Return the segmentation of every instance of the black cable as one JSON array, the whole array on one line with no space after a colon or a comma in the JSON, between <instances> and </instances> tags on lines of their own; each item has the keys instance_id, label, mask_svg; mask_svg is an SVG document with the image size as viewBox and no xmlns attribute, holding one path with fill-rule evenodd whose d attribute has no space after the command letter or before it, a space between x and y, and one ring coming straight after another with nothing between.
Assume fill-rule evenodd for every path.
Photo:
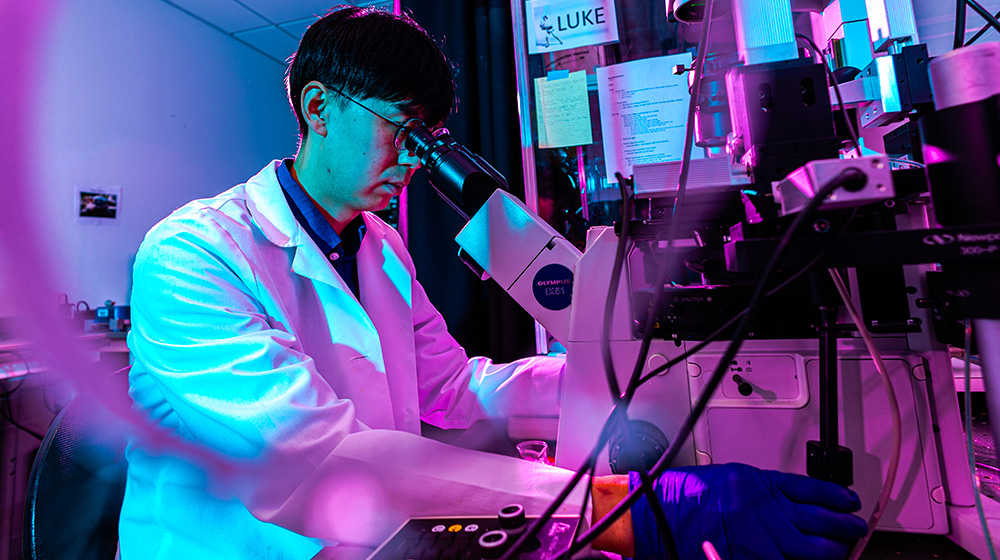
<instances>
[{"instance_id":1,"label":"black cable","mask_svg":"<svg viewBox=\"0 0 1000 560\"><path fill-rule=\"evenodd\" d=\"M522 535L499 560L509 560L518 554L523 547L543 528L545 522L549 520L584 476L594 471L597 459L600 452L608 442L613 431L613 426L621 420L625 408L617 405L611 413L603 426L596 445L592 450L584 465L574 473L574 477L541 516ZM654 508L654 516L663 519L666 531L661 531L660 535L668 545L672 545L673 541L661 506L657 502ZM584 497L585 501L590 499L593 480L591 476L587 484L587 491ZM569 549L567 549L554 558L556 560L562 560ZM673 553L668 549L666 560L673 560ZM581 512L578 519L583 519L585 512L585 507ZM574 540L577 536L578 531L574 531ZM578 524L578 528L583 524Z\"/></svg>"},{"instance_id":2,"label":"black cable","mask_svg":"<svg viewBox=\"0 0 1000 560\"><path fill-rule=\"evenodd\" d=\"M828 81L833 88L841 111L843 116L855 150L860 158L862 155L858 134L844 104L839 85L830 68L823 58L822 52L814 40L804 34L796 33L795 36L808 42L808 43L820 57L820 61L824 68L828 77Z\"/></svg>"},{"instance_id":3,"label":"black cable","mask_svg":"<svg viewBox=\"0 0 1000 560\"><path fill-rule=\"evenodd\" d=\"M527 530L517 539L501 557L500 560L509 560L517 556L521 550L533 538L538 534L547 521L553 517L558 509L569 496L572 491L589 470L587 462L574 473L574 475L571 480L535 522L531 523Z\"/></svg>"},{"instance_id":4,"label":"black cable","mask_svg":"<svg viewBox=\"0 0 1000 560\"><path fill-rule=\"evenodd\" d=\"M622 224L606 300L602 328L601 349L606 379L617 413L609 416L609 424L613 421L619 426L630 447L632 440L627 413L628 402L631 397L627 389L626 395L622 395L615 371L610 345L612 319L625 258L628 252L629 238L629 226L631 219L633 197L629 191L627 181L620 172L616 172L622 199ZM656 502L652 509L657 519L664 519L664 524L658 524L660 535L666 545L672 545L673 540L665 521L665 514ZM594 472L597 456L592 454L593 461L588 464L589 472ZM631 379L638 376L635 372L630 380L630 386L637 382ZM588 495L592 485L592 477L588 482ZM640 349L639 356L644 355L644 351ZM605 426L605 430L610 427L613 431L614 426ZM644 362L641 358L639 365Z\"/></svg>"},{"instance_id":5,"label":"black cable","mask_svg":"<svg viewBox=\"0 0 1000 560\"><path fill-rule=\"evenodd\" d=\"M623 187L623 222L605 308L602 338L602 357L610 390L616 406L605 425L603 432L609 433L609 427L619 421L627 434L627 409L638 385L642 368L652 340L653 322L655 318L652 314L648 316L643 338L629 383L623 395L620 390L610 351L610 327L628 241L627 227L630 217L627 211L627 192ZM694 65L693 85L689 103L684 153L677 192L674 202L671 222L667 239L668 256L676 235L678 210L682 207L690 165L690 158L693 139L693 120L701 85L701 80L707 49L713 0L708 0L705 10L706 15L700 42L697 61ZM665 516L658 502L651 500L652 508L657 519L663 521L657 523L661 538L668 544L672 544L673 540L665 521ZM663 292L663 280L667 275L669 268L667 258L662 265L652 303L654 310ZM595 457L605 443L603 436L591 455ZM624 186L624 177L616 173L620 185Z\"/></svg>"},{"instance_id":6,"label":"black cable","mask_svg":"<svg viewBox=\"0 0 1000 560\"><path fill-rule=\"evenodd\" d=\"M694 355L722 334L728 327L745 314L746 308L733 317L703 340L687 351L648 373L639 380L640 386L662 372ZM851 223L858 213L858 208L855 208L847 219L844 225L834 238L812 259L797 271L765 294L764 298L769 298L786 287L819 262L839 241L848 230ZM662 507L651 493L652 487L650 485L650 493L647 493L647 499L651 505L655 504L656 508L652 508L658 527L667 523L662 519L663 513ZM665 550L678 550L668 530L665 534L661 532L661 538L665 538ZM646 473L640 472L644 483L646 482Z\"/></svg>"},{"instance_id":7,"label":"black cable","mask_svg":"<svg viewBox=\"0 0 1000 560\"><path fill-rule=\"evenodd\" d=\"M630 206L632 198L625 178L620 172L616 172L622 201L620 231L606 299L602 325L601 352L606 381L610 391L612 400L616 405L620 402L621 394L615 371L610 345L610 332L620 279L628 247L631 210ZM580 479L594 471L598 455L610 433L612 423L623 411L616 412L615 408L603 427L599 445L592 451L583 467L577 471L569 486L565 488L536 523L539 530L568 496L570 490L578 484ZM518 539L504 556L513 556L526 544L532 535L532 531L527 531L527 538ZM574 537L582 526L586 508L584 503ZM584 500L588 500L592 491L592 476L587 481L587 489ZM627 418L618 420L624 427L627 423Z\"/></svg>"},{"instance_id":8,"label":"black cable","mask_svg":"<svg viewBox=\"0 0 1000 560\"><path fill-rule=\"evenodd\" d=\"M849 230L849 226L858 214L858 208L855 208L845 221L844 225L834 238L804 266L766 293L765 298L772 296L789 285L826 256L829 252ZM731 318L723 325L693 347L667 363L653 370L639 380L640 386L650 379L695 354L717 338L731 325L746 313L745 309ZM610 425L616 414L620 412L616 406L602 430L602 434L596 447L592 452L588 464L581 468L580 474L587 474L593 469L593 465L597 455L608 440L605 434L610 435ZM556 507L551 508L553 513L569 494L568 490L565 496L556 500ZM574 488L578 480L571 483ZM654 516L658 515L654 509ZM588 481L588 490L591 485Z\"/></svg>"},{"instance_id":9,"label":"black cable","mask_svg":"<svg viewBox=\"0 0 1000 560\"><path fill-rule=\"evenodd\" d=\"M668 370L675 365L684 361L697 353L710 343L715 341L727 329L746 313L747 309L745 308L725 322L725 323L685 352L662 365L652 370L640 379L640 386L654 377ZM800 277L828 254L848 230L851 223L858 213L859 209L855 208L841 229L832 240L806 264L793 274L766 293L764 297L769 298L783 289Z\"/></svg>"},{"instance_id":10,"label":"black cable","mask_svg":"<svg viewBox=\"0 0 1000 560\"><path fill-rule=\"evenodd\" d=\"M611 426L617 423L627 435L627 422L626 407L619 407L622 400L622 392L617 380L610 345L610 333L614 309L630 236L629 227L631 216L631 194L628 190L626 180L620 172L616 172L622 199L622 209L621 228L606 299L602 325L601 351L606 380L615 406L602 431L608 437L600 437L599 442L584 465L536 523L539 529L550 518L585 474L593 471L596 465L597 457L610 436ZM508 558L522 548L534 531L528 530L510 548L503 558ZM592 487L588 479L588 489Z\"/></svg>"},{"instance_id":11,"label":"black cable","mask_svg":"<svg viewBox=\"0 0 1000 560\"><path fill-rule=\"evenodd\" d=\"M698 54L692 69L692 84L685 130L685 141L678 182L678 186L672 209L671 219L668 229L666 244L666 257L661 264L650 305L651 310L658 309L664 293L664 286L669 268L671 252L676 236L680 213L686 193L687 181L689 175L695 123L695 114L700 94L705 61L707 55L714 0L706 0L703 9L703 24L698 46ZM640 378L653 337L653 332L656 318L655 313L651 311L647 315L641 344L623 401L626 407L630 404L639 385Z\"/></svg>"},{"instance_id":12,"label":"black cable","mask_svg":"<svg viewBox=\"0 0 1000 560\"><path fill-rule=\"evenodd\" d=\"M858 170L847 170L839 175L821 190L817 197L810 201L803 213L799 214L767 265L749 306L747 313L737 329L736 336L716 368L705 390L686 419L673 443L657 463L652 472L655 480L671 463L680 449L680 443L687 439L692 431L694 423L704 410L711 395L720 383L725 371L723 365L729 363L738 350L747 326L759 310L760 296L767 277L782 255L790 240L805 221L815 210L826 196L837 187L848 172ZM600 522L589 531L576 543L571 553L590 542L596 535L601 533L633 504L644 490L640 488L634 490Z\"/></svg>"},{"instance_id":13,"label":"black cable","mask_svg":"<svg viewBox=\"0 0 1000 560\"><path fill-rule=\"evenodd\" d=\"M618 409L614 408L598 437L598 441L582 466L574 472L574 475L548 507L510 547L499 560L509 560L518 554L523 547L535 537L547 521L551 519L582 479L592 469L591 465L595 464L600 451L610 438L614 416L618 414Z\"/></svg>"},{"instance_id":14,"label":"black cable","mask_svg":"<svg viewBox=\"0 0 1000 560\"><path fill-rule=\"evenodd\" d=\"M17 380L18 382L16 386L0 395L0 400L6 400L13 396L21 387L25 382L27 375L23 376L19 376Z\"/></svg>"},{"instance_id":15,"label":"black cable","mask_svg":"<svg viewBox=\"0 0 1000 560\"><path fill-rule=\"evenodd\" d=\"M735 331L733 339L720 360L706 386L667 449L650 472L652 479L657 479L674 460L693 430L695 423L707 407L708 401L722 380L727 370L724 365L729 363L738 351L748 326L755 318L760 308L768 279L782 257L790 242L804 223L808 221L826 198L835 190L845 183L864 175L861 171L855 168L848 168L840 173L820 189L815 197L811 199L802 212L798 214L766 265L745 313ZM645 483L634 489L599 522L592 527L579 539L572 546L568 553L574 554L587 545L598 535L603 532L632 506L646 491Z\"/></svg>"},{"instance_id":16,"label":"black cable","mask_svg":"<svg viewBox=\"0 0 1000 560\"><path fill-rule=\"evenodd\" d=\"M999 32L1000 32L1000 21L998 21L998 17L991 15L984 7L974 0L965 0L965 3L975 11L991 26Z\"/></svg>"},{"instance_id":17,"label":"black cable","mask_svg":"<svg viewBox=\"0 0 1000 560\"><path fill-rule=\"evenodd\" d=\"M601 347L606 378L617 413L609 416L609 422L615 420L631 449L633 440L629 428L629 420L627 414L629 395L623 397L617 379L611 354L610 339L611 324L621 276L629 242L629 226L632 214L631 205L633 199L627 185L627 181L620 172L616 172L622 196L622 225L605 306ZM661 537L666 545L671 545L673 540L665 523L665 514L657 502L652 509L657 519L663 519L665 524L659 525ZM588 470L594 472L597 458L595 454ZM592 479L588 479L588 492L592 487ZM641 349L639 355L645 354ZM630 380L630 385L636 382ZM612 429L614 426L605 426Z\"/></svg>"},{"instance_id":18,"label":"black cable","mask_svg":"<svg viewBox=\"0 0 1000 560\"><path fill-rule=\"evenodd\" d=\"M993 27L988 21L972 38L965 42L964 46L970 46L990 29ZM994 16L994 18L1000 18L1000 10Z\"/></svg>"},{"instance_id":19,"label":"black cable","mask_svg":"<svg viewBox=\"0 0 1000 560\"><path fill-rule=\"evenodd\" d=\"M674 213L675 218L677 210L680 206L679 201L683 196L686 185L685 162L689 167L690 149L690 145L693 129L691 126L691 115L689 111L689 117L688 121L689 125L687 132L688 132L688 136L686 140L685 159L682 163L682 171L680 179L680 183L678 189L678 196L675 198ZM633 377L630 379L629 388L626 389L626 394L623 402L618 406L625 405L621 408L627 408L635 391L641 383L639 375L641 372L642 365L645 361L641 351L636 362L636 367L633 373ZM647 327L644 333L644 343L643 347L648 351L648 347L651 342L652 334L652 321L655 319L654 314L650 313L647 317ZM703 55L707 50L707 34L705 28L703 28L703 37L704 41L702 47L699 51L699 63L695 64L695 69L696 75L699 71L699 69L703 67L704 56ZM692 92L692 101L691 106L696 106L698 86L700 84L700 80L697 75L694 81L695 85L694 92ZM657 293L654 297L654 303L657 298L662 297L663 286L663 282L657 282ZM607 438L602 437L593 453L599 453L599 451L603 446ZM613 413L605 425L605 433L610 425L615 419L617 415ZM827 73L831 82L836 87L836 83L829 68L826 67ZM854 133L853 126L850 130L855 141L855 146L860 153L859 144ZM674 238L673 230L668 236L668 250ZM615 376L614 379L613 385L611 385L613 394L615 392L614 387L617 387L617 379ZM610 351L608 350L606 356L605 361L606 365L610 360ZM664 277L666 276L667 267L665 264L661 275ZM811 43L816 51L819 52L819 50L811 40L807 38L804 38ZM782 288L793 279L789 279L775 290ZM609 297L612 297L617 294L617 290L609 292ZM676 218L671 223L671 229L676 228ZM573 487L578 482L580 477L574 477ZM662 511L659 512L659 516L654 510L654 514L658 517L662 517ZM617 256L624 254L620 250L616 255L616 264L617 262ZM668 531L665 536L668 540L671 538ZM557 500L556 506L558 506L565 497L561 500ZM704 346L709 341L705 341L698 349ZM651 502L651 505L659 506L658 503ZM840 99L839 89L836 89L838 95L838 99ZM609 346L609 341L606 337L605 341ZM624 415L624 410L620 410L620 414ZM841 107L843 111L843 104L841 101ZM850 126L850 121L845 118ZM709 10L711 2L708 2L709 6L708 5ZM733 320L735 320L740 316L736 316ZM612 280L614 283L615 279L613 276ZM658 526L663 525L658 522ZM618 411L618 407L616 407L616 412ZM556 507L551 508L554 511ZM588 532L589 535L594 533ZM620 248L622 245L620 240L620 242ZM652 309L656 309L655 305Z\"/></svg>"},{"instance_id":20,"label":"black cable","mask_svg":"<svg viewBox=\"0 0 1000 560\"><path fill-rule=\"evenodd\" d=\"M32 372L30 362L19 352L12 350L5 350L0 351L0 355L8 354L16 357L19 361L23 363L25 367L24 375L19 378L17 386L1 394L0 395L0 399L7 399L16 393L21 387Z\"/></svg>"},{"instance_id":21,"label":"black cable","mask_svg":"<svg viewBox=\"0 0 1000 560\"><path fill-rule=\"evenodd\" d=\"M647 472L640 469L637 473L641 481L641 487L645 488L645 494L647 498L647 502L651 507L658 534L660 538L663 549L666 553L668 559L673 558L675 552L679 555L679 549L676 544L670 531L670 527L663 509L663 506L657 498L655 491L654 485L656 478L652 476Z\"/></svg>"},{"instance_id":22,"label":"black cable","mask_svg":"<svg viewBox=\"0 0 1000 560\"><path fill-rule=\"evenodd\" d=\"M604 335L602 339L602 356L605 366L605 371L614 402L626 405L615 407L603 429L596 447L591 451L591 456L532 527L521 536L508 550L503 556L504 560L510 558L537 534L544 522L551 517L589 470L610 436L611 426L620 421L625 424L624 419L628 403L638 383L638 378L644 358L640 355L626 393L625 403L621 403L622 395L614 373L613 362L610 355L610 308L617 295L617 288L624 263L624 255L628 240L627 227L629 216L625 213L616 258L616 274L613 270L608 297L609 304L605 307ZM690 164L690 146L693 135L693 117L701 82L700 76L707 50L708 27L710 27L710 18L703 29L698 58L700 63L696 64L694 86L689 106L684 157L682 163L680 182L674 205L675 218L685 191L687 175ZM653 330L647 327L644 339L644 346L648 348ZM708 0L706 14L711 14L711 8L714 0ZM623 188L623 210L627 209L627 199ZM673 235L668 235L668 253ZM676 218L671 222L671 228L676 227ZM662 281L658 287L658 292L662 294ZM619 184L623 185L620 175ZM664 276L667 270L664 266Z\"/></svg>"},{"instance_id":23,"label":"black cable","mask_svg":"<svg viewBox=\"0 0 1000 560\"><path fill-rule=\"evenodd\" d=\"M0 355L7 354L15 356L25 365L25 370L24 375L20 377L16 386L0 395L0 399L4 401L4 406L0 408L0 415L14 426L24 432L39 440L43 440L44 436L20 423L15 419L12 405L13 397L21 388L31 373L31 369L30 362L23 355L16 351L10 350L2 350Z\"/></svg>"},{"instance_id":24,"label":"black cable","mask_svg":"<svg viewBox=\"0 0 1000 560\"><path fill-rule=\"evenodd\" d=\"M966 5L965 0L957 0L956 5L955 28L953 42L953 48L956 49L962 47L964 42L966 21Z\"/></svg>"},{"instance_id":25,"label":"black cable","mask_svg":"<svg viewBox=\"0 0 1000 560\"><path fill-rule=\"evenodd\" d=\"M548 507L509 548L499 560L511 560L538 534L548 520L552 518L582 479L585 476L593 470L600 452L611 438L612 428L619 420L624 409L620 407L615 407L604 424L600 433L596 444L592 449L584 464L574 472L574 475ZM588 479L588 490L583 499L590 499L592 479Z\"/></svg>"},{"instance_id":26,"label":"black cable","mask_svg":"<svg viewBox=\"0 0 1000 560\"><path fill-rule=\"evenodd\" d=\"M585 516L588 502L591 500L591 496L593 489L593 476L588 477L587 487L584 496L583 501L580 505L580 513L578 517L578 521L572 537L575 540L580 534L580 532L586 521ZM585 474L590 474L594 471L595 464L591 463L587 467Z\"/></svg>"},{"instance_id":27,"label":"black cable","mask_svg":"<svg viewBox=\"0 0 1000 560\"><path fill-rule=\"evenodd\" d=\"M640 383L639 378L634 375L632 380L630 380L630 386L626 393L629 397L622 404L626 405L623 407L616 406L605 425L598 442L587 461L579 470L575 472L574 476L553 502L542 515L537 522L533 524L503 556L504 559L511 558L530 539L537 535L545 521L550 518L561 505L583 477L593 469L592 465L596 464L596 458L600 451L607 442L610 436L610 427L614 424L616 420L620 420L619 416L625 414L624 410L627 406L631 396ZM692 111L689 110L688 126L684 160L682 160L682 170L680 183L678 187L678 193L674 203L674 218L676 218L677 210L681 206L680 202L684 195L686 184L686 171L688 170L690 161L690 142L693 130L691 126L692 119L691 116ZM621 502L611 513L618 512L613 519L610 515L589 530L582 538L587 540L583 544L584 546L600 533L604 531L614 520L624 512L624 508ZM694 79L695 85L690 107L696 107L697 93L700 86L700 81L698 74L703 64L707 41L707 30L703 27L703 37L702 48L699 49L699 64L695 65L696 78ZM676 438L674 444L675 451L671 454L671 450L669 448L651 473L652 477L643 477L648 482L650 482L660 475L665 468L659 468L663 465L669 465L673 458L679 450L679 445ZM804 212L798 216L796 221L790 229L785 239L788 239L797 229L797 224L800 224L802 215L806 213L811 213L811 207L807 206ZM618 259L617 256L622 254L622 262L624 259L624 251L622 248L627 242L627 235L620 236L619 250L616 254L616 264ZM614 380L609 386L614 394L618 392L614 389L617 385L617 378L613 376L613 363L610 369L606 368L606 374L609 370L612 374L610 378ZM839 101L841 100L839 90L836 86L836 81L833 79L831 70L827 67L826 69L831 82L834 85ZM855 145L860 154L860 147L853 129L849 120L848 121ZM640 489L644 492L650 492L652 488L651 484L644 483ZM652 328L647 328L644 334L644 339L651 338L652 332ZM668 236L668 252L674 238L673 231ZM617 294L617 290L609 290L609 298L611 302ZM662 282L658 282L658 291L656 298L662 295ZM617 281L620 277L620 267L619 274L612 276L612 282L617 286ZM750 302L755 303L755 301L760 299L759 289ZM744 316L741 326L745 328L746 319L751 315L747 312ZM779 245L779 250L775 252L775 256L779 255L784 249L784 245ZM639 364L643 363L644 359L638 359L636 371L641 371ZM623 232L627 232L627 215L623 224ZM676 219L671 220L671 230L676 227ZM710 13L712 1L707 2L708 9L705 13ZM610 360L610 352L608 351L605 360L606 365ZM765 273L761 278L765 281L769 270L765 268ZM663 459L669 454L673 455L668 461L664 462ZM811 43L818 52L819 50L811 40L803 37ZM772 257L772 261L769 265L770 269L775 261L774 257ZM702 396L707 398L710 392L706 391ZM609 345L609 337L605 336L605 342ZM623 207L627 203L625 197L623 197ZM790 279L776 289L784 287ZM730 347L732 348L738 341L734 340ZM651 504L659 505L655 500L651 500ZM664 525L665 521L661 523L658 519L658 525ZM629 496L637 495L635 490ZM667 267L664 265L664 277L666 272ZM842 100L840 109L844 110ZM662 517L662 509L658 517ZM669 539L669 531L665 534ZM720 367L716 371L723 371ZM682 440L686 440L687 436L684 436ZM569 552L573 552L574 545ZM588 489L591 483L588 480ZM747 310L753 310L749 306ZM680 430L684 431L684 425ZM833 189L837 186L833 184ZM819 202L815 202L817 207ZM652 317L647 317L648 321ZM688 429L688 434L690 433L690 429ZM759 286L763 285L762 281ZM691 418L692 414L687 418ZM623 266L623 262L620 266L619 267Z\"/></svg>"},{"instance_id":28,"label":"black cable","mask_svg":"<svg viewBox=\"0 0 1000 560\"><path fill-rule=\"evenodd\" d=\"M666 560L673 560L675 547L673 537L670 532L669 525L666 521L666 516L661 504L655 500L651 481L647 491L650 501L650 507L656 521L657 531L663 543L666 554ZM611 415L602 430L607 432L609 436L615 429L615 423L619 426L628 447L632 449L634 440L628 424L627 410L630 402L622 399L615 406ZM648 473L641 469L636 469L643 481L648 480ZM603 440L593 452L598 453L604 446ZM560 560L566 556L560 555L556 560ZM595 460L597 455L592 455Z\"/></svg>"},{"instance_id":29,"label":"black cable","mask_svg":"<svg viewBox=\"0 0 1000 560\"><path fill-rule=\"evenodd\" d=\"M15 420L12 405L12 400L8 399L5 402L5 406L6 412L4 413L2 408L0 408L0 414L15 427L27 433L40 441L44 439L44 436L19 423L19 422Z\"/></svg>"},{"instance_id":30,"label":"black cable","mask_svg":"<svg viewBox=\"0 0 1000 560\"><path fill-rule=\"evenodd\" d=\"M729 363L738 350L747 327L755 316L762 300L761 296L768 277L775 268L791 240L800 228L811 216L827 196L840 185L861 172L854 168L849 168L839 174L832 180L821 188L816 197L810 200L802 213L798 214L776 249L764 270L745 314L734 334L734 338L713 373L706 388L685 420L669 448L659 460L651 473L657 478L674 459L684 441L689 437L694 425L706 406L707 402L725 374L724 365ZM641 488L634 490L600 522L584 535L582 542L578 543L584 546L593 539L594 535L604 531L619 516L638 499Z\"/></svg>"},{"instance_id":31,"label":"black cable","mask_svg":"<svg viewBox=\"0 0 1000 560\"><path fill-rule=\"evenodd\" d=\"M621 230L619 234L618 242L606 299L602 325L601 346L601 352L606 380L611 394L612 401L617 404L620 400L622 395L615 371L610 345L610 333L614 309L629 240L629 224L631 220L630 204L631 198L625 179L620 172L616 172L622 199Z\"/></svg>"},{"instance_id":32,"label":"black cable","mask_svg":"<svg viewBox=\"0 0 1000 560\"><path fill-rule=\"evenodd\" d=\"M690 96L685 131L685 143L678 183L678 187L673 206L670 224L667 237L667 258L662 263L651 304L653 309L657 308L664 292L663 285L669 270L669 258L678 227L679 209L683 206L689 172L694 129L694 118L699 96L704 68L704 62L707 55L709 34L714 0L706 0L704 10L704 22L698 48L698 53L693 69L693 84ZM620 410L620 416L613 413L609 421L615 418L619 418L627 436L628 432L626 411L639 385L639 381L653 337L653 327L656 314L648 313L643 336L630 379L624 394L618 393L617 377L613 378L611 386L617 402L616 410ZM658 533L665 544L672 545L673 539L665 520L665 515L659 503L653 497L651 483L646 485L654 515L657 520ZM617 283L620 273L620 269L612 280L616 289L609 292L609 299L617 296ZM610 337L605 336L602 341L607 347L607 363L610 362ZM606 323L606 336L610 332ZM646 481L646 473L641 474Z\"/></svg>"}]
</instances>

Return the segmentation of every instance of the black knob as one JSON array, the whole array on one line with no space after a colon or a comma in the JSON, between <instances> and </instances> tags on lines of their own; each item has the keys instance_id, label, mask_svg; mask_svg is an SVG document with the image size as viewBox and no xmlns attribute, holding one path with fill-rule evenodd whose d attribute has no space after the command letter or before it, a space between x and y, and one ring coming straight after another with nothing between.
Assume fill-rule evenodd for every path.
<instances>
[{"instance_id":1,"label":"black knob","mask_svg":"<svg viewBox=\"0 0 1000 560\"><path fill-rule=\"evenodd\" d=\"M519 529L525 525L525 513L522 504L511 504L501 509L498 514L499 525L503 529L509 531Z\"/></svg>"},{"instance_id":2,"label":"black knob","mask_svg":"<svg viewBox=\"0 0 1000 560\"><path fill-rule=\"evenodd\" d=\"M481 535L478 541L482 554L483 559L490 560L494 560L500 558L507 548L509 539L507 533L503 530L494 530L485 532Z\"/></svg>"},{"instance_id":3,"label":"black knob","mask_svg":"<svg viewBox=\"0 0 1000 560\"><path fill-rule=\"evenodd\" d=\"M735 374L732 379L737 385L738 392L743 396L750 396L753 392L753 385L748 382L739 375Z\"/></svg>"}]
</instances>

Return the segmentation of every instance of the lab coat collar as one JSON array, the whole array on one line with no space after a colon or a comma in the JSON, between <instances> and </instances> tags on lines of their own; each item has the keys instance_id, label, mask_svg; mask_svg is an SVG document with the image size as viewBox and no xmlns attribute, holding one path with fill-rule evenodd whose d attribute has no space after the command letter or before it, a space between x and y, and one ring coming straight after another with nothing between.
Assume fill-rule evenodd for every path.
<instances>
[{"instance_id":1,"label":"lab coat collar","mask_svg":"<svg viewBox=\"0 0 1000 560\"><path fill-rule=\"evenodd\" d=\"M281 165L281 160L274 160L253 177L247 181L245 188L248 209L253 221L269 241L281 247L299 247L309 236L297 222L284 197L276 172L276 165Z\"/></svg>"},{"instance_id":2,"label":"lab coat collar","mask_svg":"<svg viewBox=\"0 0 1000 560\"><path fill-rule=\"evenodd\" d=\"M354 296L346 283L335 271L315 243L297 221L288 205L277 177L276 166L281 164L281 160L274 160L246 183L246 197L251 219L268 241L278 246L287 248L294 247L295 251L291 270L298 274L340 289Z\"/></svg>"},{"instance_id":3,"label":"lab coat collar","mask_svg":"<svg viewBox=\"0 0 1000 560\"><path fill-rule=\"evenodd\" d=\"M416 376L413 325L412 263L401 243L388 226L367 212L362 213L367 231L357 255L361 302L353 293L295 218L284 197L275 169L280 160L275 160L246 183L246 199L251 218L267 240L279 247L295 247L291 270L295 273L329 285L346 293L354 301L342 310L353 322L353 329L364 329L378 346L367 351L368 359L377 363L376 368L386 373L386 388L389 405L378 409L381 416L371 418L365 422L372 427L389 427L419 434L419 397L413 380Z\"/></svg>"}]
</instances>

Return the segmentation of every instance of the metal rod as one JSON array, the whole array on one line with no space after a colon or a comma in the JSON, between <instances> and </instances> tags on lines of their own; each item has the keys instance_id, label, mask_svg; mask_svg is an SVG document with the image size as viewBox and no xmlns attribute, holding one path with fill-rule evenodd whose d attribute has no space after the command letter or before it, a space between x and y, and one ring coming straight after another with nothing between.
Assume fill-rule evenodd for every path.
<instances>
[{"instance_id":1,"label":"metal rod","mask_svg":"<svg viewBox=\"0 0 1000 560\"><path fill-rule=\"evenodd\" d=\"M979 14L987 23L1000 32L1000 21L978 3L974 0L965 0L966 4Z\"/></svg>"},{"instance_id":2,"label":"metal rod","mask_svg":"<svg viewBox=\"0 0 1000 560\"><path fill-rule=\"evenodd\" d=\"M965 42L964 46L969 46L971 45L988 31L992 27L990 23L987 23L980 28L980 30L971 38ZM1000 10L994 16L994 18L1000 18Z\"/></svg>"},{"instance_id":3,"label":"metal rod","mask_svg":"<svg viewBox=\"0 0 1000 560\"><path fill-rule=\"evenodd\" d=\"M820 413L820 443L830 449L836 448L839 443L838 423L837 419L838 409L837 335L836 330L836 307L822 306L820 310L821 320L819 343L819 374L820 384L819 391Z\"/></svg>"},{"instance_id":4,"label":"metal rod","mask_svg":"<svg viewBox=\"0 0 1000 560\"><path fill-rule=\"evenodd\" d=\"M581 214L583 219L589 222L590 218L588 204L588 191L587 178L584 160L584 154L582 145L576 147L577 162L578 188L581 199Z\"/></svg>"},{"instance_id":5,"label":"metal rod","mask_svg":"<svg viewBox=\"0 0 1000 560\"><path fill-rule=\"evenodd\" d=\"M966 5L965 0L956 0L955 30L953 46L956 49L962 47L964 42L966 21Z\"/></svg>"}]
</instances>

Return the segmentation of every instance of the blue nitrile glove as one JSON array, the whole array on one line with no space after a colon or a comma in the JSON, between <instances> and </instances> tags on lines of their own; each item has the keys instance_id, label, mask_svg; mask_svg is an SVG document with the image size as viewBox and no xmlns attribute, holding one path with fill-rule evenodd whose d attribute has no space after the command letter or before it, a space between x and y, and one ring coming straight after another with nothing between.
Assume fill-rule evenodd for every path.
<instances>
[{"instance_id":1,"label":"blue nitrile glove","mask_svg":"<svg viewBox=\"0 0 1000 560\"><path fill-rule=\"evenodd\" d=\"M731 464L683 467L666 471L655 483L654 492L663 507L670 531L679 550L672 557L683 560L706 559L701 542L710 541L724 560L763 559L797 559L820 560L845 558L851 544L867 532L866 522L851 513L860 509L860 501L856 493L839 485L798 475L759 469L743 464ZM646 496L631 507L637 560L666 558ZM629 474L629 489L637 488L642 481L635 472Z\"/></svg>"}]
</instances>

